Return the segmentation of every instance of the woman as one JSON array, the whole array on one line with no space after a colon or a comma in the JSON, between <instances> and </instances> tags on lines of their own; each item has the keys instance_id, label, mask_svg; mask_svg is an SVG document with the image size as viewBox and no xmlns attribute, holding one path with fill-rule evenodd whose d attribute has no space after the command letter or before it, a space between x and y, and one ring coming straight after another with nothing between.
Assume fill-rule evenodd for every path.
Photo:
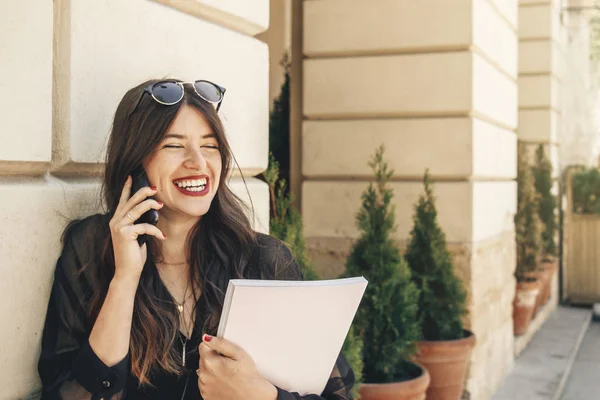
<instances>
[{"instance_id":1,"label":"woman","mask_svg":"<svg viewBox=\"0 0 600 400\"><path fill-rule=\"evenodd\" d=\"M128 91L117 108L108 147L104 180L104 199L109 211L70 224L63 236L64 247L57 264L46 320L38 369L43 385L43 399L205 399L209 400L260 399L347 399L355 377L346 362L340 355L323 394L302 397L273 386L259 374L247 353L224 339L215 337L228 281L233 278L302 280L302 275L290 252L279 240L253 231L240 202L225 183L233 157L217 112L226 90L208 81L189 83L171 80L147 82ZM131 171L144 167L150 186L133 193ZM140 223L152 209L159 213L158 224Z\"/></svg>"}]
</instances>

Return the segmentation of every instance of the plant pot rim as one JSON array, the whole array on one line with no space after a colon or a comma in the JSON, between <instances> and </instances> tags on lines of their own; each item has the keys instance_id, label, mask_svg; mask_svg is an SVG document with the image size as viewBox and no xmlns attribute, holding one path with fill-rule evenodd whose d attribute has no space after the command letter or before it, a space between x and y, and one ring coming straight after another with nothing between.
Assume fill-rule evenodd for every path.
<instances>
[{"instance_id":1,"label":"plant pot rim","mask_svg":"<svg viewBox=\"0 0 600 400\"><path fill-rule=\"evenodd\" d=\"M519 291L519 290L524 291L529 291L538 290L540 286L541 280L535 279L537 280L522 281L518 281L517 279L516 286L516 290Z\"/></svg>"},{"instance_id":2,"label":"plant pot rim","mask_svg":"<svg viewBox=\"0 0 600 400\"><path fill-rule=\"evenodd\" d=\"M422 380L426 380L426 384L423 386L427 387L431 379L429 371L421 364L413 360L402 360L407 363L416 366L420 370L420 374L414 378L402 381L383 382L377 383L366 383L361 382L360 385L361 387L365 386L366 387L373 387L381 385L392 385L397 384L399 385L411 382Z\"/></svg>"},{"instance_id":3,"label":"plant pot rim","mask_svg":"<svg viewBox=\"0 0 600 400\"><path fill-rule=\"evenodd\" d=\"M474 345L476 340L475 334L471 331L467 329L463 329L464 334L465 332L465 337L457 339L447 340L418 340L417 343L430 344L437 344L439 345L446 344L450 345L465 342L473 342Z\"/></svg>"},{"instance_id":4,"label":"plant pot rim","mask_svg":"<svg viewBox=\"0 0 600 400\"><path fill-rule=\"evenodd\" d=\"M541 272L527 272L529 273L525 273L521 276L515 276L515 277L517 284L534 284L538 282L540 280L538 276L533 276L533 274L538 274Z\"/></svg>"}]
</instances>

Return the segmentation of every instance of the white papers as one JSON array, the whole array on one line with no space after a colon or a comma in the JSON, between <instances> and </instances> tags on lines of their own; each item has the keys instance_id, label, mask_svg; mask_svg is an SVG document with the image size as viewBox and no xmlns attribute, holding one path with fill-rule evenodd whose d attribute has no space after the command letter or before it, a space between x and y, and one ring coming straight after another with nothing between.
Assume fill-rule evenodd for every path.
<instances>
[{"instance_id":1,"label":"white papers","mask_svg":"<svg viewBox=\"0 0 600 400\"><path fill-rule=\"evenodd\" d=\"M302 394L321 394L328 380L366 288L368 282L362 277L328 280L308 281L230 280L217 335L233 342L245 350L252 358L262 376L274 385L288 391Z\"/></svg>"}]
</instances>

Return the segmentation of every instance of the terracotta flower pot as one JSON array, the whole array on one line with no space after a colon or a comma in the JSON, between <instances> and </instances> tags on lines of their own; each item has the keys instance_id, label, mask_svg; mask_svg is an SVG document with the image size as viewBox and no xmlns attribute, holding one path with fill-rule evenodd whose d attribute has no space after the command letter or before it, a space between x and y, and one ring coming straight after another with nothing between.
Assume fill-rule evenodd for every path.
<instances>
[{"instance_id":1,"label":"terracotta flower pot","mask_svg":"<svg viewBox=\"0 0 600 400\"><path fill-rule=\"evenodd\" d=\"M551 297L552 291L552 284L554 275L558 268L558 260L554 259L549 259L541 261L544 268L546 274L545 279L544 286L541 297L541 305L547 304Z\"/></svg>"},{"instance_id":2,"label":"terracotta flower pot","mask_svg":"<svg viewBox=\"0 0 600 400\"><path fill-rule=\"evenodd\" d=\"M532 313L531 319L535 318L538 312L541 305L542 295L543 297L544 284L546 277L546 271L540 267L539 269L533 272L525 273L524 275L527 279L536 281L538 286L538 291L536 297L535 302Z\"/></svg>"},{"instance_id":3,"label":"terracotta flower pot","mask_svg":"<svg viewBox=\"0 0 600 400\"><path fill-rule=\"evenodd\" d=\"M381 384L372 384L364 383L360 385L359 391L361 400L426 400L425 394L430 381L430 376L427 370L421 366L414 363L409 363L414 365L415 369L419 371L417 377L413 379L405 381Z\"/></svg>"},{"instance_id":4,"label":"terracotta flower pot","mask_svg":"<svg viewBox=\"0 0 600 400\"><path fill-rule=\"evenodd\" d=\"M462 394L473 347L476 341L473 333L469 331L465 331L465 337L457 340L443 341L421 341L417 343L418 350L415 359L428 370L431 376L431 382L427 391L427 400L459 400Z\"/></svg>"},{"instance_id":5,"label":"terracotta flower pot","mask_svg":"<svg viewBox=\"0 0 600 400\"><path fill-rule=\"evenodd\" d=\"M516 294L513 303L513 319L514 335L517 336L524 334L527 330L532 317L539 291L539 281L532 280L528 281L517 282Z\"/></svg>"}]
</instances>

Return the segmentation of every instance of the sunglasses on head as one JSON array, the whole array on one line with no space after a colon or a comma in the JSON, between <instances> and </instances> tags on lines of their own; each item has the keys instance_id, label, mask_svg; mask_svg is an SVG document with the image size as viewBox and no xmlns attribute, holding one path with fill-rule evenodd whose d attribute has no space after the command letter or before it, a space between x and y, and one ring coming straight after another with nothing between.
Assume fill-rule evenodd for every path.
<instances>
[{"instance_id":1,"label":"sunglasses on head","mask_svg":"<svg viewBox=\"0 0 600 400\"><path fill-rule=\"evenodd\" d=\"M173 105L178 103L184 98L184 84L191 84L199 97L208 102L216 105L216 111L218 112L222 102L226 89L212 82L205 80L199 80L192 82L182 82L171 80L164 80L149 85L145 88L136 105L129 115L133 114L137 109L145 93L150 94L153 99L160 104L165 105Z\"/></svg>"}]
</instances>

